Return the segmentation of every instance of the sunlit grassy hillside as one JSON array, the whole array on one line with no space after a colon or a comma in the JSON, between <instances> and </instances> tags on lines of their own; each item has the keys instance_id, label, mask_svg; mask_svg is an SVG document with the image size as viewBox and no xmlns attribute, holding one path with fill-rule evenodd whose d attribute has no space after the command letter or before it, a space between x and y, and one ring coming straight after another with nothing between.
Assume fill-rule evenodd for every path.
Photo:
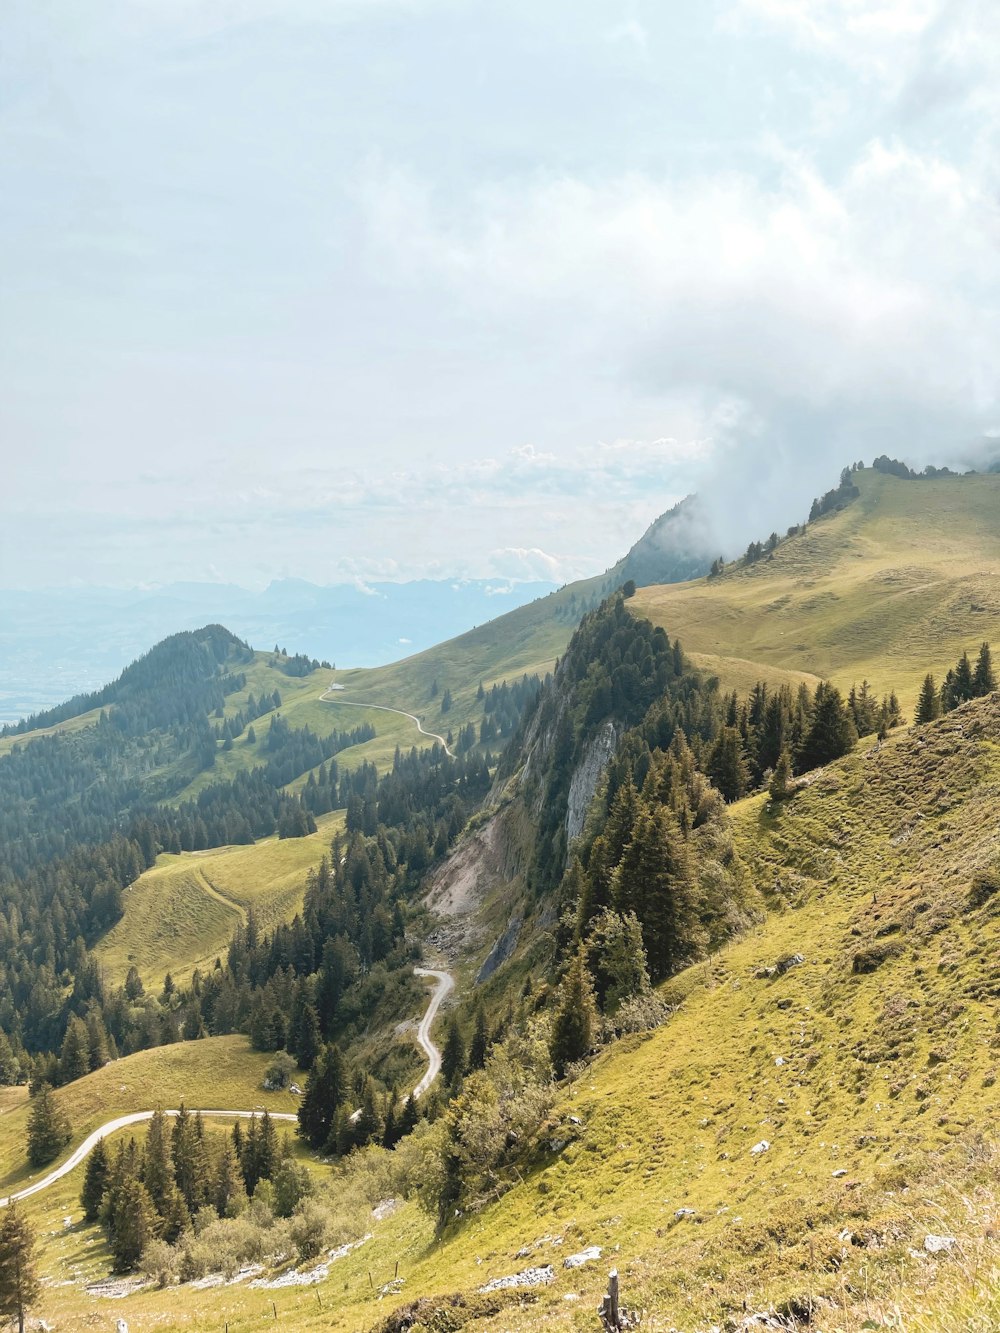
<instances>
[{"instance_id":1,"label":"sunlit grassy hillside","mask_svg":"<svg viewBox=\"0 0 1000 1333\"><path fill-rule=\"evenodd\" d=\"M331 839L344 822L343 812L334 812L317 820L317 832L306 837L282 840L273 837L248 846L233 846L175 855L166 853L125 892L123 917L95 946L95 953L114 983L119 984L133 964L148 985L159 985L168 971L176 981L186 980L196 967L211 967L217 956L224 955L235 928L252 908L263 930L291 919L302 905L307 874L329 851Z\"/></svg>"},{"instance_id":2,"label":"sunlit grassy hillside","mask_svg":"<svg viewBox=\"0 0 1000 1333\"><path fill-rule=\"evenodd\" d=\"M774 668L828 678L846 688L867 677L880 693L895 688L911 714L921 680L928 669L942 676L964 647L974 652L985 639L1000 644L1000 475L908 481L866 470L854 476L862 494L842 511L823 518L779 546L772 559L691 583L640 589L632 606L678 637L696 661L719 673L724 683L744 689L753 672L766 679Z\"/></svg>"},{"instance_id":3,"label":"sunlit grassy hillside","mask_svg":"<svg viewBox=\"0 0 1000 1333\"><path fill-rule=\"evenodd\" d=\"M376 668L336 671L335 679L348 699L392 704L420 717L426 729L444 732L482 717L482 707L475 696L481 681L487 690L495 683L518 680L524 673L543 676L551 670L568 643L581 612L596 603L616 586L613 578L603 576L573 584L444 643L396 663ZM444 690L450 690L453 704L448 714L440 711ZM340 727L362 715L354 709L341 713ZM420 741L409 724L411 741ZM378 727L377 714L368 714L371 721ZM439 691L431 694L435 682Z\"/></svg>"}]
</instances>

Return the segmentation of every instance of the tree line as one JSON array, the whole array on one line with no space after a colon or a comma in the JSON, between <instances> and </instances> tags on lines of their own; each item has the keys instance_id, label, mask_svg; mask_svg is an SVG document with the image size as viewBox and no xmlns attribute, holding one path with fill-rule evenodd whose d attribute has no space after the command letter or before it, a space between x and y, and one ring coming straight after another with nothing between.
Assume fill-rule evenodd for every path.
<instances>
[{"instance_id":1,"label":"tree line","mask_svg":"<svg viewBox=\"0 0 1000 1333\"><path fill-rule=\"evenodd\" d=\"M975 698L984 697L996 690L997 684L992 662L991 648L989 642L984 642L980 648L974 668L966 650L954 667L949 669L940 687L936 686L933 674L929 672L924 678L919 695L915 718L918 724L924 724Z\"/></svg>"}]
</instances>

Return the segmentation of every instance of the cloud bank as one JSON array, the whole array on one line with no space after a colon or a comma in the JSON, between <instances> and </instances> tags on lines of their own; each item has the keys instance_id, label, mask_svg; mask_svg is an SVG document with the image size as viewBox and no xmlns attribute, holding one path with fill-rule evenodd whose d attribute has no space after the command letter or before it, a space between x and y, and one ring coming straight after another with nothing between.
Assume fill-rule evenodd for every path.
<instances>
[{"instance_id":1,"label":"cloud bank","mask_svg":"<svg viewBox=\"0 0 1000 1333\"><path fill-rule=\"evenodd\" d=\"M609 0L471 7L435 0L230 0L209 9L193 0L115 0L95 13L58 0L48 7L15 5L0 44L0 77L10 92L0 116L0 270L7 305L0 331L0 434L9 445L0 523L0 584L162 581L207 575L239 580L488 576L497 580L577 577L609 566L661 510L696 489L729 549L800 517L846 462L888 451L915 464L975 461L1000 434L1000 9L993 0L710 0L699 6L622 7Z\"/></svg>"}]
</instances>

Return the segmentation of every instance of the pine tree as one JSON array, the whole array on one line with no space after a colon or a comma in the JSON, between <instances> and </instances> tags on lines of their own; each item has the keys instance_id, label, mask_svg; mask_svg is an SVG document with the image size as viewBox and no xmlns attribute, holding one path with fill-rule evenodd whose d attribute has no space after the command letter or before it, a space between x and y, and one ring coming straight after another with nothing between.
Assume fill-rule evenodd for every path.
<instances>
[{"instance_id":1,"label":"pine tree","mask_svg":"<svg viewBox=\"0 0 1000 1333\"><path fill-rule=\"evenodd\" d=\"M401 1138L410 1133L416 1126L420 1118L420 1111L416 1100L411 1091L404 1104L399 1124L399 1134Z\"/></svg>"},{"instance_id":2,"label":"pine tree","mask_svg":"<svg viewBox=\"0 0 1000 1333\"><path fill-rule=\"evenodd\" d=\"M746 793L749 775L745 758L742 739L738 730L732 726L725 726L721 731L709 756L707 771L712 782L727 802L737 801Z\"/></svg>"},{"instance_id":3,"label":"pine tree","mask_svg":"<svg viewBox=\"0 0 1000 1333\"><path fill-rule=\"evenodd\" d=\"M24 1333L26 1313L39 1295L40 1285L36 1272L34 1251L35 1239L31 1226L13 1201L5 1207L0 1218L0 1314L17 1320L19 1333Z\"/></svg>"},{"instance_id":4,"label":"pine tree","mask_svg":"<svg viewBox=\"0 0 1000 1333\"><path fill-rule=\"evenodd\" d=\"M450 1019L442 1055L441 1072L444 1083L449 1086L463 1073L465 1065L465 1046L457 1018L453 1013Z\"/></svg>"},{"instance_id":5,"label":"pine tree","mask_svg":"<svg viewBox=\"0 0 1000 1333\"><path fill-rule=\"evenodd\" d=\"M88 1158L80 1198L86 1222L95 1222L99 1216L104 1195L109 1182L110 1166L104 1139L100 1139Z\"/></svg>"},{"instance_id":6,"label":"pine tree","mask_svg":"<svg viewBox=\"0 0 1000 1333\"><path fill-rule=\"evenodd\" d=\"M99 1219L111 1235L115 1209L125 1181L138 1177L141 1169L141 1155L135 1139L131 1135L127 1143L119 1143L113 1159L110 1164L106 1188L100 1208Z\"/></svg>"},{"instance_id":7,"label":"pine tree","mask_svg":"<svg viewBox=\"0 0 1000 1333\"><path fill-rule=\"evenodd\" d=\"M597 1013L592 981L585 964L582 947L574 956L560 987L558 1003L552 1026L550 1041L550 1054L557 1076L562 1078L568 1065L583 1058L592 1049Z\"/></svg>"},{"instance_id":8,"label":"pine tree","mask_svg":"<svg viewBox=\"0 0 1000 1333\"><path fill-rule=\"evenodd\" d=\"M400 1137L399 1126L399 1120L396 1097L393 1091L386 1100L381 1141L383 1147L390 1150L394 1148Z\"/></svg>"},{"instance_id":9,"label":"pine tree","mask_svg":"<svg viewBox=\"0 0 1000 1333\"><path fill-rule=\"evenodd\" d=\"M111 1049L109 1035L102 1017L99 1011L95 1009L88 1014L87 1025L90 1071L96 1071L108 1063L111 1057Z\"/></svg>"},{"instance_id":10,"label":"pine tree","mask_svg":"<svg viewBox=\"0 0 1000 1333\"><path fill-rule=\"evenodd\" d=\"M585 943L585 960L593 982L597 1004L604 1013L614 1013L627 1000L649 990L649 979L646 954L640 923L633 912L623 916L610 909L605 909L593 922Z\"/></svg>"},{"instance_id":11,"label":"pine tree","mask_svg":"<svg viewBox=\"0 0 1000 1333\"><path fill-rule=\"evenodd\" d=\"M967 652L964 652L955 669L951 690L952 706L956 706L969 700L974 696L974 681L972 668Z\"/></svg>"},{"instance_id":12,"label":"pine tree","mask_svg":"<svg viewBox=\"0 0 1000 1333\"><path fill-rule=\"evenodd\" d=\"M306 1071L311 1069L322 1045L319 1021L315 1007L311 1004L307 1004L303 1007L294 1036L294 1049L299 1069Z\"/></svg>"},{"instance_id":13,"label":"pine tree","mask_svg":"<svg viewBox=\"0 0 1000 1333\"><path fill-rule=\"evenodd\" d=\"M614 890L615 906L620 913L634 912L639 920L647 953L651 978L657 982L670 975L697 948L697 920L693 902L693 872L689 849L676 817L668 808L660 806L645 812L615 874Z\"/></svg>"},{"instance_id":14,"label":"pine tree","mask_svg":"<svg viewBox=\"0 0 1000 1333\"><path fill-rule=\"evenodd\" d=\"M155 1209L162 1222L162 1234L166 1240L173 1241L183 1228L187 1219L184 1201L176 1182L169 1134L164 1113L158 1109L150 1119L145 1143L141 1178Z\"/></svg>"},{"instance_id":15,"label":"pine tree","mask_svg":"<svg viewBox=\"0 0 1000 1333\"><path fill-rule=\"evenodd\" d=\"M32 1100L28 1121L28 1160L33 1167L39 1167L53 1160L70 1140L72 1133L68 1118L58 1106L51 1088L47 1083L42 1083Z\"/></svg>"},{"instance_id":16,"label":"pine tree","mask_svg":"<svg viewBox=\"0 0 1000 1333\"><path fill-rule=\"evenodd\" d=\"M990 646L988 642L983 642L978 657L973 679L974 697L983 697L995 691L997 687L995 675L993 671Z\"/></svg>"},{"instance_id":17,"label":"pine tree","mask_svg":"<svg viewBox=\"0 0 1000 1333\"><path fill-rule=\"evenodd\" d=\"M247 1197L241 1169L232 1143L225 1141L210 1183L209 1199L220 1217L232 1218L241 1214L247 1208Z\"/></svg>"},{"instance_id":18,"label":"pine tree","mask_svg":"<svg viewBox=\"0 0 1000 1333\"><path fill-rule=\"evenodd\" d=\"M928 673L925 677L920 692L915 716L916 724L921 725L931 722L940 716L941 707L939 695L932 675Z\"/></svg>"},{"instance_id":19,"label":"pine tree","mask_svg":"<svg viewBox=\"0 0 1000 1333\"><path fill-rule=\"evenodd\" d=\"M827 764L849 752L857 742L857 733L837 687L822 681L816 688L810 724L802 743L799 759L801 768L807 770Z\"/></svg>"},{"instance_id":20,"label":"pine tree","mask_svg":"<svg viewBox=\"0 0 1000 1333\"><path fill-rule=\"evenodd\" d=\"M247 1195L251 1198L260 1179L260 1174L258 1169L260 1137L258 1121L256 1115L252 1115L249 1121L240 1157L243 1179Z\"/></svg>"},{"instance_id":21,"label":"pine tree","mask_svg":"<svg viewBox=\"0 0 1000 1333\"><path fill-rule=\"evenodd\" d=\"M489 1044L489 1034L484 1009L480 1003L476 1012L473 1036L470 1043L468 1059L469 1068L473 1070L481 1068L485 1065Z\"/></svg>"},{"instance_id":22,"label":"pine tree","mask_svg":"<svg viewBox=\"0 0 1000 1333\"><path fill-rule=\"evenodd\" d=\"M377 1103L373 1080L366 1079L360 1111L354 1124L354 1143L356 1147L362 1147L381 1138L384 1128L384 1122Z\"/></svg>"},{"instance_id":23,"label":"pine tree","mask_svg":"<svg viewBox=\"0 0 1000 1333\"><path fill-rule=\"evenodd\" d=\"M203 1135L198 1133L198 1124L182 1104L172 1126L171 1149L175 1179L189 1214L193 1216L207 1200L210 1178L208 1155Z\"/></svg>"},{"instance_id":24,"label":"pine tree","mask_svg":"<svg viewBox=\"0 0 1000 1333\"><path fill-rule=\"evenodd\" d=\"M138 1264L144 1249L157 1236L158 1224L156 1209L143 1183L133 1175L128 1175L117 1190L110 1222L110 1244L116 1272L128 1272Z\"/></svg>"},{"instance_id":25,"label":"pine tree","mask_svg":"<svg viewBox=\"0 0 1000 1333\"><path fill-rule=\"evenodd\" d=\"M77 1015L72 1015L69 1020L61 1049L59 1064L59 1082L64 1084L84 1076L91 1071L89 1037L86 1024Z\"/></svg>"},{"instance_id":26,"label":"pine tree","mask_svg":"<svg viewBox=\"0 0 1000 1333\"><path fill-rule=\"evenodd\" d=\"M341 1105L337 1109L332 1121L328 1138L323 1150L329 1155L342 1157L348 1155L354 1147L354 1125L350 1114L347 1109L346 1105Z\"/></svg>"},{"instance_id":27,"label":"pine tree","mask_svg":"<svg viewBox=\"0 0 1000 1333\"><path fill-rule=\"evenodd\" d=\"M280 1159L277 1135L274 1123L266 1109L261 1118L257 1146L256 1170L258 1179L271 1180Z\"/></svg>"},{"instance_id":28,"label":"pine tree","mask_svg":"<svg viewBox=\"0 0 1000 1333\"><path fill-rule=\"evenodd\" d=\"M346 1099L347 1085L346 1069L339 1049L334 1045L329 1045L320 1054L310 1072L297 1114L299 1135L315 1148L322 1148L328 1139L337 1110Z\"/></svg>"},{"instance_id":29,"label":"pine tree","mask_svg":"<svg viewBox=\"0 0 1000 1333\"><path fill-rule=\"evenodd\" d=\"M21 1081L21 1067L6 1033L0 1028L0 1086L12 1086Z\"/></svg>"},{"instance_id":30,"label":"pine tree","mask_svg":"<svg viewBox=\"0 0 1000 1333\"><path fill-rule=\"evenodd\" d=\"M791 794L792 765L790 753L787 746L783 746L769 785L769 794L773 800L782 800Z\"/></svg>"}]
</instances>

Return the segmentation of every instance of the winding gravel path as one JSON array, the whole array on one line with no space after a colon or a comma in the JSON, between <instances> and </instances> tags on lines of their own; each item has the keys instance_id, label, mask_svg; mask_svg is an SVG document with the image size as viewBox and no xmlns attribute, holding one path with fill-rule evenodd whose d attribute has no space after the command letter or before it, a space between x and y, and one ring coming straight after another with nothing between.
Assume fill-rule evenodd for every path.
<instances>
[{"instance_id":1,"label":"winding gravel path","mask_svg":"<svg viewBox=\"0 0 1000 1333\"><path fill-rule=\"evenodd\" d=\"M88 1136L74 1151L67 1160L40 1180L0 1200L0 1208L11 1202L29 1197L45 1189L66 1175L82 1162L104 1137L128 1126L150 1120L155 1113L151 1110L144 1110L123 1115L107 1122ZM244 1118L248 1119L255 1115L261 1115L262 1111L204 1109L199 1114L207 1117ZM277 1121L297 1121L296 1113L269 1112L270 1118ZM164 1115L174 1117L178 1115L179 1110L164 1110Z\"/></svg>"},{"instance_id":2,"label":"winding gravel path","mask_svg":"<svg viewBox=\"0 0 1000 1333\"><path fill-rule=\"evenodd\" d=\"M355 701L350 701L336 697L336 690L332 687L328 687L319 697L321 702L338 705L378 711L384 711L401 716L413 722L422 735L440 742L449 757L456 757L449 747L445 738L424 728L419 717L405 711L387 706ZM332 689L334 697L329 697Z\"/></svg>"},{"instance_id":3,"label":"winding gravel path","mask_svg":"<svg viewBox=\"0 0 1000 1333\"><path fill-rule=\"evenodd\" d=\"M414 968L415 974L419 976L435 978L438 983L432 995L430 1002L418 1027L417 1040L428 1057L428 1069L413 1090L414 1099L418 1099L427 1091L440 1071L442 1061L441 1052L430 1036L432 1025L442 1002L455 986L454 978L449 972L420 968Z\"/></svg>"},{"instance_id":4,"label":"winding gravel path","mask_svg":"<svg viewBox=\"0 0 1000 1333\"><path fill-rule=\"evenodd\" d=\"M91 1133L62 1164L40 1179L0 1200L0 1208L39 1193L64 1177L80 1165L103 1138L129 1126L149 1121L155 1113L152 1109L123 1114L107 1122ZM436 978L437 984L417 1030L417 1041L427 1056L428 1069L413 1090L414 1097L419 1098L426 1092L441 1070L441 1052L430 1036L431 1029L441 1004L454 987L454 978L448 972L415 968L415 975ZM198 1112L204 1117L247 1119L264 1112L260 1110L240 1110L203 1109ZM296 1113L268 1112L272 1120L282 1122L298 1122ZM164 1110L164 1116L175 1117L180 1113L175 1109ZM196 1108L190 1108L193 1115Z\"/></svg>"}]
</instances>

